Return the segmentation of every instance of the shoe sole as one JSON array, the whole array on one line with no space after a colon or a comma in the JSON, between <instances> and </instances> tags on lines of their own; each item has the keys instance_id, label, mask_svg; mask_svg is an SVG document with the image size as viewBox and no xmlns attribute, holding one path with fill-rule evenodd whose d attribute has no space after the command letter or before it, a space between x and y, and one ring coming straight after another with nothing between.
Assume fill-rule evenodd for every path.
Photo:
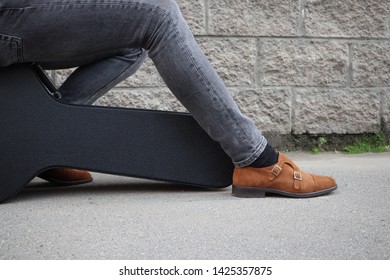
<instances>
[{"instance_id":1,"label":"shoe sole","mask_svg":"<svg viewBox=\"0 0 390 280\"><path fill-rule=\"evenodd\" d=\"M295 198L309 198L324 195L329 193L337 189L337 185L331 188L315 192L307 193L294 193L273 189L253 187L245 187L233 185L232 188L232 195L237 197L252 198L263 198L268 194L274 194Z\"/></svg>"},{"instance_id":2,"label":"shoe sole","mask_svg":"<svg viewBox=\"0 0 390 280\"><path fill-rule=\"evenodd\" d=\"M64 181L52 179L46 179L42 178L42 179L47 181L55 186L63 187L64 186L73 186L78 185L85 184L89 183L93 181L93 179L82 180L78 181Z\"/></svg>"}]
</instances>

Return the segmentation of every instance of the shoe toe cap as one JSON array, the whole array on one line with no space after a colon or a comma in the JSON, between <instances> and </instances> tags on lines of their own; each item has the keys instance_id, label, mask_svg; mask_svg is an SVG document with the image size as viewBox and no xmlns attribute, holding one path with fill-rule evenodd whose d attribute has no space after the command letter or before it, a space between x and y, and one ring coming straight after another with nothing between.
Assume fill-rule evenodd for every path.
<instances>
[{"instance_id":1,"label":"shoe toe cap","mask_svg":"<svg viewBox=\"0 0 390 280\"><path fill-rule=\"evenodd\" d=\"M328 189L333 188L337 185L336 181L331 177L327 176L316 175L312 175L314 180L316 183L316 191L320 191Z\"/></svg>"}]
</instances>

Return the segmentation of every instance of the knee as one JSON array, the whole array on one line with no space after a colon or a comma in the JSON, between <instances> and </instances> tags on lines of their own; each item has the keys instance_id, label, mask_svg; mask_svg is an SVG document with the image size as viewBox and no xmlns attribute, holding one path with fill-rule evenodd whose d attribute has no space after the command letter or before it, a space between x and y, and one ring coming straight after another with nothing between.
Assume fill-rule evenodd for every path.
<instances>
[{"instance_id":1,"label":"knee","mask_svg":"<svg viewBox=\"0 0 390 280\"><path fill-rule=\"evenodd\" d=\"M164 14L170 17L171 18L178 19L176 18L181 17L181 12L179 7L176 1L174 0L154 0L153 3L154 1L153 5Z\"/></svg>"},{"instance_id":2,"label":"knee","mask_svg":"<svg viewBox=\"0 0 390 280\"><path fill-rule=\"evenodd\" d=\"M167 13L171 14L175 14L181 11L176 1L174 0L159 0L158 2L158 6Z\"/></svg>"},{"instance_id":3,"label":"knee","mask_svg":"<svg viewBox=\"0 0 390 280\"><path fill-rule=\"evenodd\" d=\"M187 26L184 19L182 15L179 7L175 0L147 0L149 8L154 12L151 14L152 18L150 22L148 30L145 34L144 43L142 47L150 51L150 55L153 56L154 51L152 50L154 46L160 42L166 42L168 37L177 32L177 30L181 30L183 26Z\"/></svg>"}]
</instances>

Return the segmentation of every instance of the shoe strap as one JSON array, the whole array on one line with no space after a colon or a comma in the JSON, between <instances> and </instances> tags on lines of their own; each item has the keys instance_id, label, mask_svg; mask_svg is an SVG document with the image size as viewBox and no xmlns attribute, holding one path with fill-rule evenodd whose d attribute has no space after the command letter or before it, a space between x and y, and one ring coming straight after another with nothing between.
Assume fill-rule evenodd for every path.
<instances>
[{"instance_id":1,"label":"shoe strap","mask_svg":"<svg viewBox=\"0 0 390 280\"><path fill-rule=\"evenodd\" d=\"M284 166L286 165L290 166L293 170L294 189L298 190L299 188L300 190L300 184L303 179L303 177L300 169L295 163L288 159L287 160L283 160L282 162L279 161L278 163L274 165L271 171L270 178L271 181L275 180L283 171L283 168L287 168Z\"/></svg>"}]
</instances>

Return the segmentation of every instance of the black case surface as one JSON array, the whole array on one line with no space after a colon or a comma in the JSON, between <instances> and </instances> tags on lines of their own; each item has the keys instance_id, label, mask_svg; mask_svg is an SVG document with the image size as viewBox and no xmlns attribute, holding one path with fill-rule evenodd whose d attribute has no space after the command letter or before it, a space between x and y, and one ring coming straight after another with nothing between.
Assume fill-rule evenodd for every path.
<instances>
[{"instance_id":1,"label":"black case surface","mask_svg":"<svg viewBox=\"0 0 390 280\"><path fill-rule=\"evenodd\" d=\"M70 167L104 173L159 180L198 186L215 187L225 187L231 184L233 165L218 143L212 140L201 128L190 114L159 111L72 105L62 103L51 96L52 85L48 85L49 81L42 78L43 72L32 65L19 65L0 69L0 201L4 200L20 191L40 172L53 167Z\"/></svg>"}]
</instances>

